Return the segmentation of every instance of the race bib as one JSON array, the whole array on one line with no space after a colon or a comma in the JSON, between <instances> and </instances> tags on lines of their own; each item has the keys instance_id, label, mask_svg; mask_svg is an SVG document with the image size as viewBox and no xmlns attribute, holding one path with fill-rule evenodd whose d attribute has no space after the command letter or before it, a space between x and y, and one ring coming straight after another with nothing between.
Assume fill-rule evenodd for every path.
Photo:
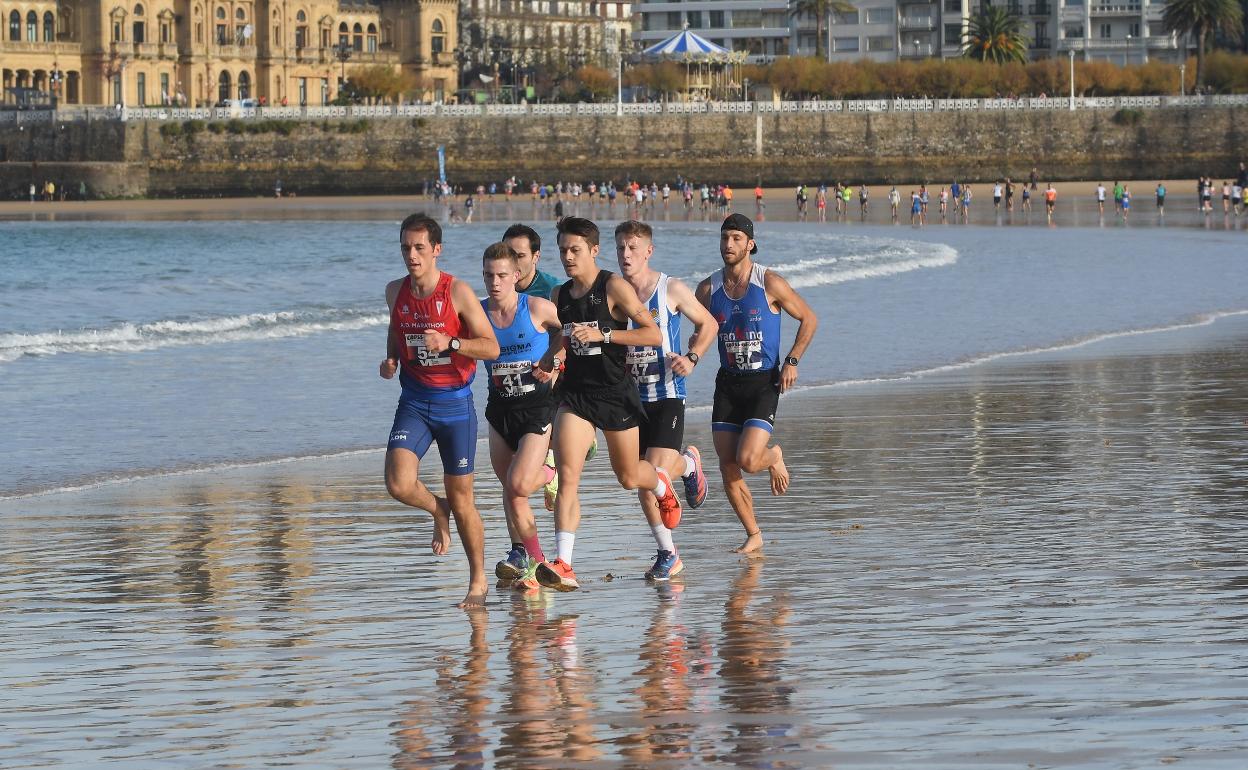
<instances>
[{"instance_id":1,"label":"race bib","mask_svg":"<svg viewBox=\"0 0 1248 770\"><path fill-rule=\"evenodd\" d=\"M407 346L411 350L416 366L430 367L442 365L449 365L451 361L449 348L439 353L435 353L429 350L425 342L425 337L423 333L406 333L405 337Z\"/></svg>"},{"instance_id":2,"label":"race bib","mask_svg":"<svg viewBox=\"0 0 1248 770\"><path fill-rule=\"evenodd\" d=\"M512 362L494 362L490 367L491 384L495 392L505 397L515 397L534 392L537 388L537 383L532 373L532 361L514 361Z\"/></svg>"},{"instance_id":3,"label":"race bib","mask_svg":"<svg viewBox=\"0 0 1248 770\"><path fill-rule=\"evenodd\" d=\"M626 357L626 363L629 367L635 381L639 384L649 384L661 382L662 378L664 365L659 356L659 349L647 347L645 348L629 348Z\"/></svg>"},{"instance_id":4,"label":"race bib","mask_svg":"<svg viewBox=\"0 0 1248 770\"><path fill-rule=\"evenodd\" d=\"M583 356L602 355L602 346L600 342L581 343L572 334L577 327L583 327L596 330L600 327L596 321L564 324L563 332L564 336L569 342L570 349L573 355Z\"/></svg>"},{"instance_id":5,"label":"race bib","mask_svg":"<svg viewBox=\"0 0 1248 770\"><path fill-rule=\"evenodd\" d=\"M738 370L757 370L762 368L763 362L762 340L728 340L723 343L729 360L734 368Z\"/></svg>"}]
</instances>

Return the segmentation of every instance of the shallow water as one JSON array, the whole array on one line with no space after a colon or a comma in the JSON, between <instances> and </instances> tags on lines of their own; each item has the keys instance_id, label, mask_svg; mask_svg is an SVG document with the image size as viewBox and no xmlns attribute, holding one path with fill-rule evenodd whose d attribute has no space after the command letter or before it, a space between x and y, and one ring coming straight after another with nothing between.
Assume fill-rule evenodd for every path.
<instances>
[{"instance_id":1,"label":"shallow water","mask_svg":"<svg viewBox=\"0 0 1248 770\"><path fill-rule=\"evenodd\" d=\"M585 589L576 594L492 592L486 612L454 610L467 577L462 554L437 559L427 553L428 523L383 495L379 453L174 477L0 503L0 728L0 767L631 767L1243 767L1247 738L1248 590L1248 322L1233 317L1205 327L1122 338L894 382L821 388L783 400L779 428L796 482L787 498L759 498L767 557L750 561L726 553L741 532L718 489L675 533L688 570L669 586L640 581L653 547L632 499L612 489L605 462L594 462L576 562ZM491 559L502 555L498 487L478 486ZM694 420L690 439L706 442L705 420Z\"/></svg>"}]
</instances>

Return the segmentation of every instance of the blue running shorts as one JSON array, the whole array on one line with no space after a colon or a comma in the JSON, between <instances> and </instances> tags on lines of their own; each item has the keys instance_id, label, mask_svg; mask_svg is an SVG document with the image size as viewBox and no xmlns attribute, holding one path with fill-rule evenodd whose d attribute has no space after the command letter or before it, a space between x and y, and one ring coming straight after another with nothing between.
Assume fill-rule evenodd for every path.
<instances>
[{"instance_id":1,"label":"blue running shorts","mask_svg":"<svg viewBox=\"0 0 1248 770\"><path fill-rule=\"evenodd\" d=\"M399 402L387 446L388 450L399 448L408 449L422 459L432 442L436 440L445 475L459 476L473 473L477 438L477 418L471 394L461 398L433 401L402 396Z\"/></svg>"}]
</instances>

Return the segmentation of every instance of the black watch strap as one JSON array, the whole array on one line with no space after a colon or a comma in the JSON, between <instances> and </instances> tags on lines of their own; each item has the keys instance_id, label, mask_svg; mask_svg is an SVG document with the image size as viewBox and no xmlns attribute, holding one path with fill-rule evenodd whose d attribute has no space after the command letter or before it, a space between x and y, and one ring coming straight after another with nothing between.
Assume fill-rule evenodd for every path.
<instances>
[{"instance_id":1,"label":"black watch strap","mask_svg":"<svg viewBox=\"0 0 1248 770\"><path fill-rule=\"evenodd\" d=\"M700 356L696 352L690 351L686 356L691 363L695 365L699 364Z\"/></svg>"},{"instance_id":2,"label":"black watch strap","mask_svg":"<svg viewBox=\"0 0 1248 770\"><path fill-rule=\"evenodd\" d=\"M784 363L791 366L798 366L799 362L798 358L791 356L786 356Z\"/></svg>"}]
</instances>

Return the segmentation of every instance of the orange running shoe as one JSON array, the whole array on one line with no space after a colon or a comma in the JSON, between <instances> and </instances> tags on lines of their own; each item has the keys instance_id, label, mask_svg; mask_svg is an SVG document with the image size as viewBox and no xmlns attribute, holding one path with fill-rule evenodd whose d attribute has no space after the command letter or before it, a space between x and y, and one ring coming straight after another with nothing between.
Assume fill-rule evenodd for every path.
<instances>
[{"instance_id":1,"label":"orange running shoe","mask_svg":"<svg viewBox=\"0 0 1248 770\"><path fill-rule=\"evenodd\" d=\"M564 592L574 591L580 588L572 567L557 557L553 562L542 562L536 569L535 576L538 582L543 586Z\"/></svg>"},{"instance_id":2,"label":"orange running shoe","mask_svg":"<svg viewBox=\"0 0 1248 770\"><path fill-rule=\"evenodd\" d=\"M665 485L666 494L658 499L658 505L662 522L668 529L675 529L679 524L681 517L681 507L674 490L669 474L662 467L656 467L656 472Z\"/></svg>"}]
</instances>

